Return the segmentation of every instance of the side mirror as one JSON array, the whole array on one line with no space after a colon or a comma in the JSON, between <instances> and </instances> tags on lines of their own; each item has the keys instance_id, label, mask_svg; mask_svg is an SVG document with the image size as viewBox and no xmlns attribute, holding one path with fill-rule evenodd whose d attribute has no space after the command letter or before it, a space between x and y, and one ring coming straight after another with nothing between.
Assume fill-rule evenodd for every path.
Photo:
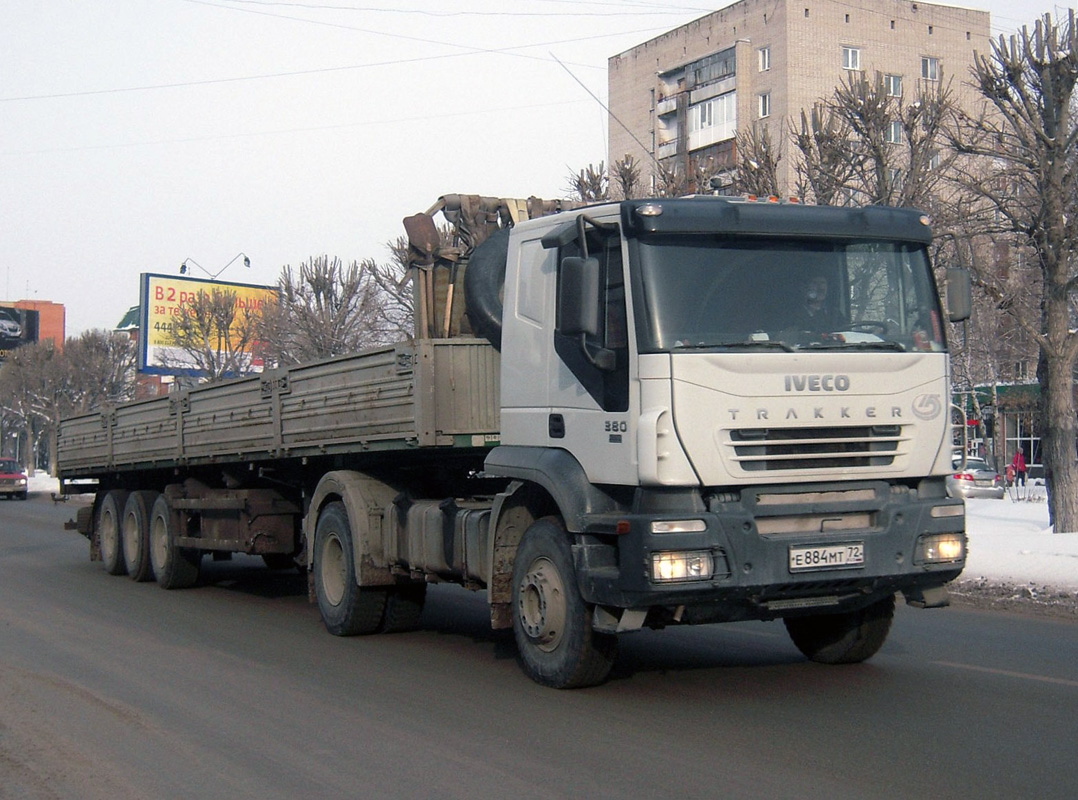
<instances>
[{"instance_id":1,"label":"side mirror","mask_svg":"<svg viewBox=\"0 0 1078 800\"><path fill-rule=\"evenodd\" d=\"M599 306L600 292L599 281L600 273L598 261L594 258L566 257L561 264L558 305L558 329L560 333L570 336L582 334L595 336L599 333Z\"/></svg>"},{"instance_id":2,"label":"side mirror","mask_svg":"<svg viewBox=\"0 0 1078 800\"><path fill-rule=\"evenodd\" d=\"M588 343L587 338L600 334L600 299L601 295L599 262L594 258L567 257L561 261L558 303L558 333L567 336L579 336L579 345L584 356L591 365L604 372L614 371L616 367L616 356L614 351L601 347L596 348Z\"/></svg>"},{"instance_id":3,"label":"side mirror","mask_svg":"<svg viewBox=\"0 0 1078 800\"><path fill-rule=\"evenodd\" d=\"M972 310L972 300L971 277L968 270L959 268L947 268L946 273L946 283L945 292L948 317L951 322L960 322L970 318Z\"/></svg>"}]
</instances>

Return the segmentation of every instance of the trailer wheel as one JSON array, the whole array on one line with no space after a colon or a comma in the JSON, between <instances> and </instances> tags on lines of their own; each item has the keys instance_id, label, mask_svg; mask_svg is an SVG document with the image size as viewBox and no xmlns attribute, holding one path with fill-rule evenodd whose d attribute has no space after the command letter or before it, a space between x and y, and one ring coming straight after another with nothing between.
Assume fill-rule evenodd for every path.
<instances>
[{"instance_id":1,"label":"trailer wheel","mask_svg":"<svg viewBox=\"0 0 1078 800\"><path fill-rule=\"evenodd\" d=\"M862 609L847 613L786 618L784 622L792 641L805 656L815 662L827 664L840 664L859 663L873 656L882 646L889 632L895 609L894 594Z\"/></svg>"},{"instance_id":2,"label":"trailer wheel","mask_svg":"<svg viewBox=\"0 0 1078 800\"><path fill-rule=\"evenodd\" d=\"M149 535L149 548L152 570L158 584L165 589L177 589L190 587L196 583L200 572L201 553L198 549L177 547L175 540L180 533L181 516L173 509L164 495L158 495L151 508Z\"/></svg>"},{"instance_id":3,"label":"trailer wheel","mask_svg":"<svg viewBox=\"0 0 1078 800\"><path fill-rule=\"evenodd\" d=\"M123 555L128 575L137 582L143 582L154 579L150 558L149 535L150 521L150 512L157 495L156 491L134 491L128 496L124 510L122 528Z\"/></svg>"},{"instance_id":4,"label":"trailer wheel","mask_svg":"<svg viewBox=\"0 0 1078 800\"><path fill-rule=\"evenodd\" d=\"M427 587L425 583L410 583L393 588L388 592L385 611L382 626L382 631L387 633L411 631L418 629L425 604L426 593Z\"/></svg>"},{"instance_id":5,"label":"trailer wheel","mask_svg":"<svg viewBox=\"0 0 1078 800\"><path fill-rule=\"evenodd\" d=\"M122 542L122 522L124 509L129 493L122 490L111 490L103 497L98 513L96 528L99 549L106 572L111 575L124 575L126 571Z\"/></svg>"},{"instance_id":6,"label":"trailer wheel","mask_svg":"<svg viewBox=\"0 0 1078 800\"><path fill-rule=\"evenodd\" d=\"M320 513L315 533L314 572L315 589L320 612L327 630L334 635L343 636L374 633L381 627L386 603L386 590L359 587L356 576L352 535L344 505L340 502L331 502Z\"/></svg>"},{"instance_id":7,"label":"trailer wheel","mask_svg":"<svg viewBox=\"0 0 1078 800\"><path fill-rule=\"evenodd\" d=\"M615 635L596 633L591 626L591 608L586 605L577 588L568 536L560 523L552 518L544 518L533 523L526 531L515 559L512 582L514 615L513 620L514 633L524 670L535 682L556 688L577 688L602 683L607 677L616 657L617 640Z\"/></svg>"}]
</instances>

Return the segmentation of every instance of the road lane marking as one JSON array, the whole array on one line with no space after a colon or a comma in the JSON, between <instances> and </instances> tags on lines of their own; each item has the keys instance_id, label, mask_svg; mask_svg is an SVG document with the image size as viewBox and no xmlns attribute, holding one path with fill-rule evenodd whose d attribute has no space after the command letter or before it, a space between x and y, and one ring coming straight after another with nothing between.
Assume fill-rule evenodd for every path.
<instances>
[{"instance_id":1,"label":"road lane marking","mask_svg":"<svg viewBox=\"0 0 1078 800\"><path fill-rule=\"evenodd\" d=\"M933 664L952 668L969 670L1003 676L1018 678L1040 682L1078 688L1078 681L1007 670L953 662L941 661L934 661Z\"/></svg>"}]
</instances>

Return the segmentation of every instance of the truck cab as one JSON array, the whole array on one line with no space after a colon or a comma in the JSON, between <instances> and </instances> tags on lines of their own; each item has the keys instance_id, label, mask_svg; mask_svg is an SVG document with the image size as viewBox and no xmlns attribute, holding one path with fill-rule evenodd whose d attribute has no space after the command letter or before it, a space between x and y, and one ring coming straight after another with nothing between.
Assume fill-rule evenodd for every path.
<instances>
[{"instance_id":1,"label":"truck cab","mask_svg":"<svg viewBox=\"0 0 1078 800\"><path fill-rule=\"evenodd\" d=\"M944 316L927 252L932 233L923 214L907 209L817 207L710 197L615 202L521 223L513 228L508 249L501 337L501 443L486 457L486 474L515 479L521 493L534 486L550 501L550 521L570 543L572 575L598 634L677 623L784 618L797 646L817 661L862 660L883 644L897 591L919 606L946 605L945 585L964 565L964 507L946 497L944 479L950 467L949 367ZM533 593L535 610L558 602L541 580L526 581L511 605L519 617L522 597ZM517 638L524 651L544 636L543 615L536 611L528 628L541 633ZM842 629L846 647L829 646L835 625Z\"/></svg>"}]
</instances>

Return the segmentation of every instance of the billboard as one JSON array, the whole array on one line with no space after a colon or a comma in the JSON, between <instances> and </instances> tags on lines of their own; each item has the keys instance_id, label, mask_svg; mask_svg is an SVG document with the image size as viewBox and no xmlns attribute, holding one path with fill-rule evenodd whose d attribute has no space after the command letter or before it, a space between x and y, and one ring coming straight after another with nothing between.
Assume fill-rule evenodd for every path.
<instances>
[{"instance_id":1,"label":"billboard","mask_svg":"<svg viewBox=\"0 0 1078 800\"><path fill-rule=\"evenodd\" d=\"M181 347L177 346L173 337L173 323L184 311L184 306L195 300L200 294L227 291L235 294L237 311L233 325L233 334L237 335L246 311L258 312L267 304L276 301L276 290L271 287L157 274L143 273L141 277L140 300L140 371L151 374L196 376L202 374L193 357ZM253 357L249 346L244 349L252 372L262 368Z\"/></svg>"},{"instance_id":2,"label":"billboard","mask_svg":"<svg viewBox=\"0 0 1078 800\"><path fill-rule=\"evenodd\" d=\"M31 310L17 308L13 306L0 305L0 362L7 360L12 350L25 344L39 341L39 312Z\"/></svg>"}]
</instances>

